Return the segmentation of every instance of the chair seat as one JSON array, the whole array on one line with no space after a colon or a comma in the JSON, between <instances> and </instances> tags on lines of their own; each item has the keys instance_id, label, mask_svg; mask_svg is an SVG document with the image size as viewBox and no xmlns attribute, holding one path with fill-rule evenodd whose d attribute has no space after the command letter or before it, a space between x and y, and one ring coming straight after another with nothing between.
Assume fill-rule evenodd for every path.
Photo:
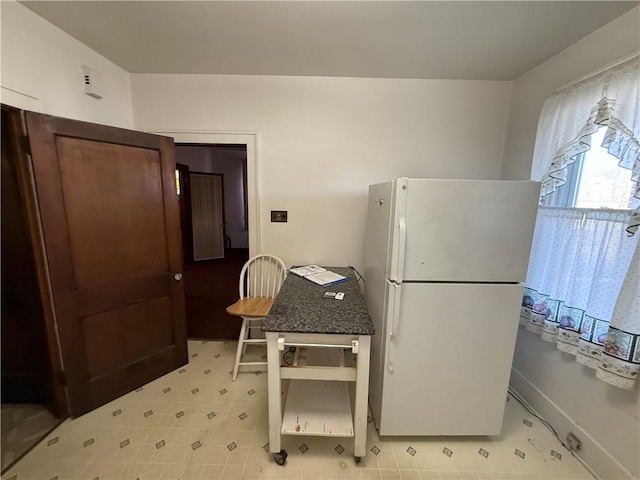
<instances>
[{"instance_id":1,"label":"chair seat","mask_svg":"<svg viewBox=\"0 0 640 480\"><path fill-rule=\"evenodd\" d=\"M275 299L271 297L246 297L239 300L225 310L232 315L250 318L259 318L266 317L270 310Z\"/></svg>"}]
</instances>

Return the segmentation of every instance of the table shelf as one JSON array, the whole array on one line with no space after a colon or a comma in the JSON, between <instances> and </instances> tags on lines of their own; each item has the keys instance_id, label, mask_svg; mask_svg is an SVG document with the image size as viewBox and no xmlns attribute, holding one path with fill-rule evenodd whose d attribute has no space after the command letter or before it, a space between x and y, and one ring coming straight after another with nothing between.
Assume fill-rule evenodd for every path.
<instances>
[{"instance_id":1,"label":"table shelf","mask_svg":"<svg viewBox=\"0 0 640 480\"><path fill-rule=\"evenodd\" d=\"M282 422L281 434L291 435L334 436L342 437L354 437L354 432L349 393L347 383L334 381L298 380L291 380Z\"/></svg>"}]
</instances>

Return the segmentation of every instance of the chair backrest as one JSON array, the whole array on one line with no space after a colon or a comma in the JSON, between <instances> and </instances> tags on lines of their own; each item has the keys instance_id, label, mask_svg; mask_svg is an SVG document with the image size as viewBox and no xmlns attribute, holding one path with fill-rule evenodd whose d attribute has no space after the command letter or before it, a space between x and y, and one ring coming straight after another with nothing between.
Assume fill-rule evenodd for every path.
<instances>
[{"instance_id":1,"label":"chair backrest","mask_svg":"<svg viewBox=\"0 0 640 480\"><path fill-rule=\"evenodd\" d=\"M279 257L272 255L262 254L250 258L244 265L240 275L239 286L240 299L250 296L258 296L275 297L279 290L286 276L286 265Z\"/></svg>"}]
</instances>

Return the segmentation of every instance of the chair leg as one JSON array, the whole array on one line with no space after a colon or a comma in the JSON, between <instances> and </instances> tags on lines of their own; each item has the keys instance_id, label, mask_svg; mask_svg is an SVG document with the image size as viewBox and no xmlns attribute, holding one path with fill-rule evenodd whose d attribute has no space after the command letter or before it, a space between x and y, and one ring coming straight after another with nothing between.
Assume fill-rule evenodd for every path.
<instances>
[{"instance_id":1,"label":"chair leg","mask_svg":"<svg viewBox=\"0 0 640 480\"><path fill-rule=\"evenodd\" d=\"M239 337L235 360L232 377L232 381L236 381L237 376L238 374L240 361L245 349L244 339L246 339L248 319L243 317L243 320Z\"/></svg>"},{"instance_id":2,"label":"chair leg","mask_svg":"<svg viewBox=\"0 0 640 480\"><path fill-rule=\"evenodd\" d=\"M246 325L246 329L244 333L244 336L243 341L249 339L251 331L253 319L246 319L247 323ZM248 345L246 344L247 343L243 344L242 356L244 356L246 353Z\"/></svg>"}]
</instances>

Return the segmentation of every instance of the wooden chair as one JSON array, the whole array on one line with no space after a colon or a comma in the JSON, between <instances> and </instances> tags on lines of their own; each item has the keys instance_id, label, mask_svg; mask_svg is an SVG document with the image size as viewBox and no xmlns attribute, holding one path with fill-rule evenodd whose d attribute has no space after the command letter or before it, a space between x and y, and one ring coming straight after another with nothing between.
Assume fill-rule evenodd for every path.
<instances>
[{"instance_id":1,"label":"wooden chair","mask_svg":"<svg viewBox=\"0 0 640 480\"><path fill-rule=\"evenodd\" d=\"M251 365L267 365L267 362L243 362L242 358L246 352L247 345L256 344L266 345L266 339L250 336L250 330L262 328L262 320L266 317L281 286L286 276L286 266L282 260L276 256L262 254L250 258L245 264L240 274L239 285L239 292L240 300L225 309L229 314L242 317L242 323L232 376L232 381L236 380L240 366Z\"/></svg>"}]
</instances>

